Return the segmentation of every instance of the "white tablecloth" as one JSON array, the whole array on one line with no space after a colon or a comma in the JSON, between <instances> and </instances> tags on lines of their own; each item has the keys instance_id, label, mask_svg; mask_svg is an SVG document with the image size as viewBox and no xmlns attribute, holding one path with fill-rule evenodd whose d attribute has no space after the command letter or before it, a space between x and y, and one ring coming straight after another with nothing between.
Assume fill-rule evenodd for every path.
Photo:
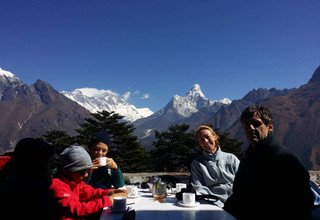
<instances>
[{"instance_id":1,"label":"white tablecloth","mask_svg":"<svg viewBox=\"0 0 320 220\"><path fill-rule=\"evenodd\" d=\"M205 201L201 201L197 207L185 207L178 204L175 195L170 195L161 202L154 200L149 190L139 189L140 198L131 199L129 197L127 201L128 206L131 206L136 212L136 220L181 220L179 219L188 220L235 220L235 218L228 213L222 209L214 205L206 203ZM123 215L122 213L114 213L109 209L105 209L101 215L99 220L121 220Z\"/></svg>"}]
</instances>

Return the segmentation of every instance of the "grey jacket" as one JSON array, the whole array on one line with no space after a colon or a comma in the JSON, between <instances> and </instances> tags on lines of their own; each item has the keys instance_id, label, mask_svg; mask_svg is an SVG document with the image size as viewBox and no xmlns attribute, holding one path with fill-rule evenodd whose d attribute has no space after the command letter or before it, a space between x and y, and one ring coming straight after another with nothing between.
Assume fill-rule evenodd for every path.
<instances>
[{"instance_id":1,"label":"grey jacket","mask_svg":"<svg viewBox=\"0 0 320 220\"><path fill-rule=\"evenodd\" d=\"M240 162L238 158L234 155L230 153L223 152L219 146L218 150L213 154L203 151L202 155L199 156L192 161L191 168L190 176L191 180L191 184L198 194L205 195L214 195L220 198L215 204L220 207L223 207L225 200L231 195L232 191L232 187L235 175L237 171Z\"/></svg>"}]
</instances>

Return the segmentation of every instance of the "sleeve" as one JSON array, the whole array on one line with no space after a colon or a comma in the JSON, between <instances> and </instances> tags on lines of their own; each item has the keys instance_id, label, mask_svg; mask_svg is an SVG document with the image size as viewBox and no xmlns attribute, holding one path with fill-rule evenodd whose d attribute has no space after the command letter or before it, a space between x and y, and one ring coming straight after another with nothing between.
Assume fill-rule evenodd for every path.
<instances>
[{"instance_id":1,"label":"sleeve","mask_svg":"<svg viewBox=\"0 0 320 220\"><path fill-rule=\"evenodd\" d=\"M238 171L239 163L240 165L240 161L234 154L233 157L233 161L232 165L233 163L233 168L234 174Z\"/></svg>"},{"instance_id":2,"label":"sleeve","mask_svg":"<svg viewBox=\"0 0 320 220\"><path fill-rule=\"evenodd\" d=\"M111 171L112 180L114 188L116 188L116 189L124 186L125 185L124 180L123 174L120 168L121 167L117 167L119 168Z\"/></svg>"},{"instance_id":3,"label":"sleeve","mask_svg":"<svg viewBox=\"0 0 320 220\"><path fill-rule=\"evenodd\" d=\"M209 188L205 186L204 185L203 171L200 166L199 162L195 160L193 160L191 164L190 177L190 179L192 186L198 193L203 194L211 194Z\"/></svg>"},{"instance_id":4,"label":"sleeve","mask_svg":"<svg viewBox=\"0 0 320 220\"><path fill-rule=\"evenodd\" d=\"M108 196L107 197L108 190L97 189L93 189L92 187L88 185L83 182L79 184L72 191L69 185L58 180L53 180L50 190L53 192L56 203L56 205L63 216L71 218L82 218L94 214L96 214L102 211L104 207L111 206L112 203Z\"/></svg>"},{"instance_id":5,"label":"sleeve","mask_svg":"<svg viewBox=\"0 0 320 220\"><path fill-rule=\"evenodd\" d=\"M103 196L108 195L108 193L113 189L109 188L110 189L94 188L93 186L89 185L84 182L83 182L79 184L80 188L80 194L79 195L81 199L88 200L99 198L101 198Z\"/></svg>"}]
</instances>

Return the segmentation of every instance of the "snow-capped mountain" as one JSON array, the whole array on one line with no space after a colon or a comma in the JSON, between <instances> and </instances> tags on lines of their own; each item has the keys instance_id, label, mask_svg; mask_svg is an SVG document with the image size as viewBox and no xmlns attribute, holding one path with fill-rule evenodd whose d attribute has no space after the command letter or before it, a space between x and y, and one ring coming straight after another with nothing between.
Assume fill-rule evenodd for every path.
<instances>
[{"instance_id":1,"label":"snow-capped mountain","mask_svg":"<svg viewBox=\"0 0 320 220\"><path fill-rule=\"evenodd\" d=\"M118 94L113 92L110 90L100 90L93 88L81 88L71 91L73 92L62 91L61 93L70 99L76 102L88 110L93 113L100 111L105 110L110 112L113 111L118 114L124 116L125 120L132 122L138 119L150 116L153 112L148 108L137 108L133 105L130 104Z\"/></svg>"},{"instance_id":2,"label":"snow-capped mountain","mask_svg":"<svg viewBox=\"0 0 320 220\"><path fill-rule=\"evenodd\" d=\"M192 117L200 112L206 115L206 118L208 118L212 115L219 110L220 106L228 105L232 102L227 98L220 100L208 100L202 92L199 84L195 84L191 90L184 96L175 95L168 103L166 106L148 117L137 120L134 122L135 130L136 135L141 139L143 139L151 137L153 133L152 131L156 130L160 131L168 129L169 126L179 123L183 123L189 119L192 119L199 123L200 120L200 116L195 119ZM205 117L202 115L201 114L202 119Z\"/></svg>"},{"instance_id":3,"label":"snow-capped mountain","mask_svg":"<svg viewBox=\"0 0 320 220\"><path fill-rule=\"evenodd\" d=\"M20 139L26 137L40 137L48 131L58 130L60 131L64 131L69 135L77 135L75 129L79 128L79 125L85 122L85 119L92 117L89 111L75 102L69 99L53 88L49 83L39 80L30 85L24 83L12 73L4 70L0 69L0 155L8 151L12 151L13 148Z\"/></svg>"},{"instance_id":4,"label":"snow-capped mountain","mask_svg":"<svg viewBox=\"0 0 320 220\"><path fill-rule=\"evenodd\" d=\"M297 88L279 90L274 88L268 89L263 88L253 89L241 99L231 101L227 98L215 101L208 100L202 93L199 85L195 84L191 90L184 96L174 96L165 107L148 117L139 119L133 122L140 143L148 149L152 149L152 141L154 141L154 130L162 131L166 130L172 125L186 123L192 129L202 123L209 124L218 129L241 141L246 140L243 134L239 120L241 112L248 106L254 104L269 106L273 111L276 123L275 134L283 144L288 146L296 152L308 169L315 170L320 169L319 160L320 150L319 145L320 93L320 65L308 83ZM38 80L30 86L24 83L13 74L0 68L0 155L11 149L21 137L39 137L47 131L57 130L65 131L70 135L76 135L75 129L87 119L91 117L90 111L81 106L56 90L44 81ZM117 104L117 94L113 100ZM82 96L84 100L88 97ZM116 109L112 107L111 111ZM244 144L244 148L248 145Z\"/></svg>"},{"instance_id":5,"label":"snow-capped mountain","mask_svg":"<svg viewBox=\"0 0 320 220\"><path fill-rule=\"evenodd\" d=\"M23 85L23 83L20 79L10 72L2 69L0 67L0 98L2 97L3 93L8 87L13 88L18 86Z\"/></svg>"},{"instance_id":6,"label":"snow-capped mountain","mask_svg":"<svg viewBox=\"0 0 320 220\"><path fill-rule=\"evenodd\" d=\"M11 83L16 81L20 81L21 82L18 77L17 77L12 73L8 71L4 70L1 67L0 70L0 82L7 83Z\"/></svg>"},{"instance_id":7,"label":"snow-capped mountain","mask_svg":"<svg viewBox=\"0 0 320 220\"><path fill-rule=\"evenodd\" d=\"M230 104L231 102L232 101L227 98L222 99L224 100L215 100L213 101L206 98L202 92L199 84L195 84L191 90L185 95L187 96L181 96L175 95L172 100L166 107L170 107L180 115L186 118L190 117L193 114L199 111L199 109L213 105L215 103Z\"/></svg>"}]
</instances>

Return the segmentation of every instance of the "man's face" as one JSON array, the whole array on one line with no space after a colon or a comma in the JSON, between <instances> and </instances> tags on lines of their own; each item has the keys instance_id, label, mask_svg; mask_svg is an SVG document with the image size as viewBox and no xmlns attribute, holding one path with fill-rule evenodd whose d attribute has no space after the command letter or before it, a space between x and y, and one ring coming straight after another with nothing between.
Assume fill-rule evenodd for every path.
<instances>
[{"instance_id":1,"label":"man's face","mask_svg":"<svg viewBox=\"0 0 320 220\"><path fill-rule=\"evenodd\" d=\"M269 132L272 132L273 130L273 126L272 124L266 125L263 122L256 112L253 116L254 117L248 118L242 121L242 125L244 130L246 134L247 139L249 140L252 145L254 145L261 140L262 140L268 136Z\"/></svg>"}]
</instances>

